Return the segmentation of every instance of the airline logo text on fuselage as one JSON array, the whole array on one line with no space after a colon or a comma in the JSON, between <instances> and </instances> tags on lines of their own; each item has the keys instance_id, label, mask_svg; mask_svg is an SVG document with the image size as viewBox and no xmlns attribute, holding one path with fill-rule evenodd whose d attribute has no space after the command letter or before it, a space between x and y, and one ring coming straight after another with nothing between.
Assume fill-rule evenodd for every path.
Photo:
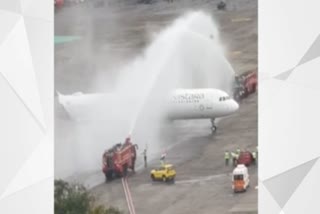
<instances>
[{"instance_id":1,"label":"airline logo text on fuselage","mask_svg":"<svg viewBox=\"0 0 320 214\"><path fill-rule=\"evenodd\" d=\"M173 101L176 103L199 103L201 99L204 99L204 95L203 93L199 93L191 94L186 93L186 94L177 95L173 96Z\"/></svg>"}]
</instances>

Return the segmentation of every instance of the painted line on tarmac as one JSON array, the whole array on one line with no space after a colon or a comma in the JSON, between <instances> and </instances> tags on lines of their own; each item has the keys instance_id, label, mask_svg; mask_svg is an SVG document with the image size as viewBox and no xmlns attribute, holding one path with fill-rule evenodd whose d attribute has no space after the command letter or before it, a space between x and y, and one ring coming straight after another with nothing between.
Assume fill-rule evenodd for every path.
<instances>
[{"instance_id":1,"label":"painted line on tarmac","mask_svg":"<svg viewBox=\"0 0 320 214\"><path fill-rule=\"evenodd\" d=\"M214 175L208 176L200 177L192 179L181 180L177 180L173 183L171 184L191 184L205 182L211 181L215 179L226 177L228 177L231 175L229 174L216 174L218 175ZM157 184L161 185L162 182L152 182L150 183L146 183L141 185L148 186L153 185L157 185Z\"/></svg>"},{"instance_id":2,"label":"painted line on tarmac","mask_svg":"<svg viewBox=\"0 0 320 214\"><path fill-rule=\"evenodd\" d=\"M231 19L231 22L247 22L252 20L253 19L249 18L243 17L245 18L239 18Z\"/></svg>"},{"instance_id":3,"label":"painted line on tarmac","mask_svg":"<svg viewBox=\"0 0 320 214\"><path fill-rule=\"evenodd\" d=\"M55 35L54 38L54 43L55 45L60 44L69 43L74 41L79 40L82 38L78 36L61 36Z\"/></svg>"},{"instance_id":4,"label":"painted line on tarmac","mask_svg":"<svg viewBox=\"0 0 320 214\"><path fill-rule=\"evenodd\" d=\"M127 204L129 211L130 214L134 214L134 210L133 212L131 205L132 206L129 196L128 189L127 190L128 186L126 185L126 181L127 182L125 178L120 179L122 180L123 189L124 189L126 199L127 203Z\"/></svg>"},{"instance_id":5,"label":"painted line on tarmac","mask_svg":"<svg viewBox=\"0 0 320 214\"><path fill-rule=\"evenodd\" d=\"M232 51L231 54L234 55L239 55L243 53L242 51Z\"/></svg>"},{"instance_id":6,"label":"painted line on tarmac","mask_svg":"<svg viewBox=\"0 0 320 214\"><path fill-rule=\"evenodd\" d=\"M130 202L132 213L133 214L135 214L135 208L133 202L133 201L129 187L128 182L127 176L125 179L125 183L127 190L129 200L130 198Z\"/></svg>"},{"instance_id":7,"label":"painted line on tarmac","mask_svg":"<svg viewBox=\"0 0 320 214\"><path fill-rule=\"evenodd\" d=\"M210 176L200 177L195 179L183 180L175 181L176 184L181 184L196 183L204 182L216 179L217 178L225 177L229 175L230 174L217 174L219 175L214 175Z\"/></svg>"}]
</instances>

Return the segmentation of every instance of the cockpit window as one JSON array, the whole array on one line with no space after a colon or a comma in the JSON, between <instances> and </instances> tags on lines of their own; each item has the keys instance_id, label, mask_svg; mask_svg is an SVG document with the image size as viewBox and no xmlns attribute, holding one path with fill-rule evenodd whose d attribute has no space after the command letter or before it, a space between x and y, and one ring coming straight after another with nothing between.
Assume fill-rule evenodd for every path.
<instances>
[{"instance_id":1,"label":"cockpit window","mask_svg":"<svg viewBox=\"0 0 320 214\"><path fill-rule=\"evenodd\" d=\"M223 96L225 97L221 97L220 96L219 101L225 101L231 99L229 96Z\"/></svg>"}]
</instances>

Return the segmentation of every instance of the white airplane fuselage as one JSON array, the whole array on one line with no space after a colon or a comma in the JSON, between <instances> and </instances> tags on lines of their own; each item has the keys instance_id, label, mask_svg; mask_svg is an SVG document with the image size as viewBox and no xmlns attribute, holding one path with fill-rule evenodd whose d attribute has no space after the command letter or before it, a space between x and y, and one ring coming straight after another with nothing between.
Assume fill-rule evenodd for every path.
<instances>
[{"instance_id":1,"label":"white airplane fuselage","mask_svg":"<svg viewBox=\"0 0 320 214\"><path fill-rule=\"evenodd\" d=\"M238 110L239 106L236 101L230 98L227 93L218 89L175 89L169 97L167 112L168 118L172 120L197 119L213 119L226 116L232 114ZM100 102L103 100L107 100L110 105L114 104L116 99L121 99L115 95L91 94L76 93L72 95L66 95L58 94L58 101L64 108L71 118L80 121L82 117L89 121L91 116L99 117L98 112L106 114L112 114L117 110L117 106L114 106L111 111L109 107L108 111L103 104L106 101ZM87 111L92 111L91 113Z\"/></svg>"},{"instance_id":2,"label":"white airplane fuselage","mask_svg":"<svg viewBox=\"0 0 320 214\"><path fill-rule=\"evenodd\" d=\"M239 107L238 103L234 100L229 97L228 94L223 91L216 89L176 89L172 94L168 110L168 117L173 120L186 119L199 119L210 118L212 119L229 115L237 111Z\"/></svg>"}]
</instances>

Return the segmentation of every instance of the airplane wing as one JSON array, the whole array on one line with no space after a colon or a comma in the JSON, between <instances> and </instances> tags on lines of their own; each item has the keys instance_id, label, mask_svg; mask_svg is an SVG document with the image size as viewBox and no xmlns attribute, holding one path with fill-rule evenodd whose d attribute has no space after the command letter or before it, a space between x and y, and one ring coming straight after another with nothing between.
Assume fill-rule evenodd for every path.
<instances>
[{"instance_id":1,"label":"airplane wing","mask_svg":"<svg viewBox=\"0 0 320 214\"><path fill-rule=\"evenodd\" d=\"M95 120L109 120L116 119L116 117L126 117L126 113L129 108L125 108L121 111L118 110L125 106L126 106L126 100L122 99L118 96L112 93L106 93L84 94L80 92L75 93L70 95L64 95L58 92L57 101L63 108L70 118L71 119L76 121Z\"/></svg>"}]
</instances>

